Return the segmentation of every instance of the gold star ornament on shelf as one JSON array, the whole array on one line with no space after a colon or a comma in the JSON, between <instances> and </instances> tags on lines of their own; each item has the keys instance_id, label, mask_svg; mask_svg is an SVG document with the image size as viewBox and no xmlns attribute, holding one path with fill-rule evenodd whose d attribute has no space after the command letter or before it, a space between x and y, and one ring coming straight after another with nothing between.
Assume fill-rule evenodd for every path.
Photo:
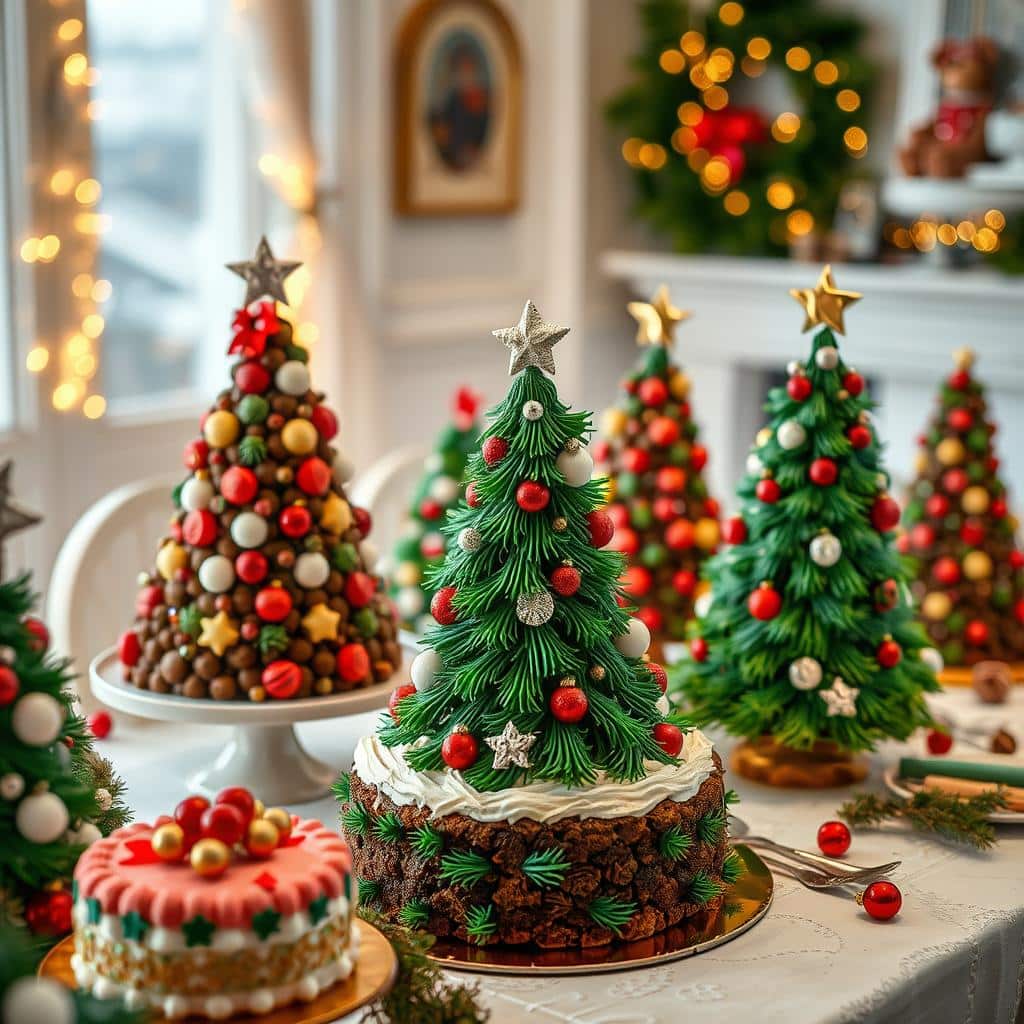
<instances>
[{"instance_id":1,"label":"gold star ornament on shelf","mask_svg":"<svg viewBox=\"0 0 1024 1024\"><path fill-rule=\"evenodd\" d=\"M227 269L243 278L246 283L246 293L243 305L248 305L266 296L288 305L288 301L284 288L284 280L300 266L301 262L276 260L264 235L260 240L253 260L226 264Z\"/></svg>"},{"instance_id":2,"label":"gold star ornament on shelf","mask_svg":"<svg viewBox=\"0 0 1024 1024\"><path fill-rule=\"evenodd\" d=\"M492 332L511 352L509 374L513 376L530 366L535 366L554 376L555 368L552 349L570 330L543 319L532 301L526 301L519 323L514 327L499 329Z\"/></svg>"},{"instance_id":3,"label":"gold star ornament on shelf","mask_svg":"<svg viewBox=\"0 0 1024 1024\"><path fill-rule=\"evenodd\" d=\"M627 304L627 310L637 322L638 326L636 341L638 345L661 345L669 349L674 342L675 327L681 322L688 319L693 314L672 304L667 285L661 284L649 302L634 301Z\"/></svg>"},{"instance_id":4,"label":"gold star ornament on shelf","mask_svg":"<svg viewBox=\"0 0 1024 1024\"><path fill-rule=\"evenodd\" d=\"M837 289L832 278L831 265L826 265L823 269L816 285L813 289L791 289L790 294L805 310L805 321L801 331L806 331L817 325L824 325L839 333L845 333L843 317L844 309L857 301L863 296L859 293Z\"/></svg>"}]
</instances>

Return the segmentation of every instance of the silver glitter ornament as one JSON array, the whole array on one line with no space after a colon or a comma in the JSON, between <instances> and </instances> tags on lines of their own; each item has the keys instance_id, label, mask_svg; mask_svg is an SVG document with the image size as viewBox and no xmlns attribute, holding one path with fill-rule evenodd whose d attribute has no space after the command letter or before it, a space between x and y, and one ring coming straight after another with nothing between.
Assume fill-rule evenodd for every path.
<instances>
[{"instance_id":1,"label":"silver glitter ornament","mask_svg":"<svg viewBox=\"0 0 1024 1024\"><path fill-rule=\"evenodd\" d=\"M482 536L478 530L472 527L466 527L458 533L457 542L459 548L466 552L475 552L481 547L482 541Z\"/></svg>"},{"instance_id":2,"label":"silver glitter ornament","mask_svg":"<svg viewBox=\"0 0 1024 1024\"><path fill-rule=\"evenodd\" d=\"M528 626L539 626L545 624L552 617L555 605L552 595L547 591L539 591L534 593L519 595L516 605L516 613L519 620Z\"/></svg>"},{"instance_id":3,"label":"silver glitter ornament","mask_svg":"<svg viewBox=\"0 0 1024 1024\"><path fill-rule=\"evenodd\" d=\"M842 555L842 545L838 538L829 532L825 532L812 539L809 546L810 557L815 564L821 567L830 567L836 564Z\"/></svg>"},{"instance_id":4,"label":"silver glitter ornament","mask_svg":"<svg viewBox=\"0 0 1024 1024\"><path fill-rule=\"evenodd\" d=\"M540 402L533 400L529 400L522 405L522 414L525 419L529 421L535 421L540 419L544 414L544 407Z\"/></svg>"},{"instance_id":5,"label":"silver glitter ornament","mask_svg":"<svg viewBox=\"0 0 1024 1024\"><path fill-rule=\"evenodd\" d=\"M776 438L779 444L783 449L792 450L801 446L806 440L806 432L803 426L793 419L782 421L776 431Z\"/></svg>"},{"instance_id":6,"label":"silver glitter ornament","mask_svg":"<svg viewBox=\"0 0 1024 1024\"><path fill-rule=\"evenodd\" d=\"M820 369L827 370L831 370L837 367L839 360L838 350L833 346L824 346L815 353L815 360L816 364Z\"/></svg>"}]
</instances>

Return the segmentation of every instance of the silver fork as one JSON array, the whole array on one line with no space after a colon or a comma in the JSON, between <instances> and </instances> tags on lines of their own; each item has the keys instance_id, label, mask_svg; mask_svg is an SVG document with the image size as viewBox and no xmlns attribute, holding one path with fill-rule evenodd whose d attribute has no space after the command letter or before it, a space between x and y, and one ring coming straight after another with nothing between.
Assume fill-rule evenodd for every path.
<instances>
[{"instance_id":1,"label":"silver fork","mask_svg":"<svg viewBox=\"0 0 1024 1024\"><path fill-rule=\"evenodd\" d=\"M812 890L822 890L857 884L865 884L878 878L877 872L864 870L842 874L829 874L817 868L802 868L763 854L762 858L766 864L781 871Z\"/></svg>"}]
</instances>

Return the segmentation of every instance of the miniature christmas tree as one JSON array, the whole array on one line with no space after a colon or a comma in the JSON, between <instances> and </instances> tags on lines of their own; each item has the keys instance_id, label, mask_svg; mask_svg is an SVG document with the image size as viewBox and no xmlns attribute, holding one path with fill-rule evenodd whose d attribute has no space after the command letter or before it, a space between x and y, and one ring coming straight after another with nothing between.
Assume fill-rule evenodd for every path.
<instances>
[{"instance_id":1,"label":"miniature christmas tree","mask_svg":"<svg viewBox=\"0 0 1024 1024\"><path fill-rule=\"evenodd\" d=\"M235 314L229 354L236 355L231 386L222 391L201 421L201 437L187 443L183 457L190 474L174 491L175 514L167 536L160 541L153 571L143 576L134 626L120 638L120 655L126 679L139 688L196 698L265 700L327 695L387 680L401 663L396 624L381 579L371 574L374 549L365 541L371 527L369 513L348 503L344 488L353 468L331 445L339 427L321 392L312 391L306 351L277 312L276 301L286 302L282 281L299 265L275 260L264 238L253 261L229 266L247 281L246 305Z\"/></svg>"},{"instance_id":2,"label":"miniature christmas tree","mask_svg":"<svg viewBox=\"0 0 1024 1024\"><path fill-rule=\"evenodd\" d=\"M722 536L729 546L707 563L712 602L699 618L689 660L677 669L691 711L699 722L718 722L735 735L758 741L766 736L785 749L813 750L820 741L829 741L826 750L864 751L884 737L904 738L929 720L922 692L938 689L932 670L920 654L926 642L909 602L904 568L892 542L900 511L890 496L863 378L840 359L836 334L843 332L843 310L860 296L836 289L827 266L815 288L792 292L807 312L804 329L817 327L807 365L790 364L787 387L771 390L767 404L771 427L763 431L738 490L743 514L725 523ZM737 758L733 766L742 772L753 767Z\"/></svg>"},{"instance_id":3,"label":"miniature christmas tree","mask_svg":"<svg viewBox=\"0 0 1024 1024\"><path fill-rule=\"evenodd\" d=\"M479 426L476 416L480 397L468 388L459 388L454 397L452 421L443 430L424 466L424 473L413 496L405 529L395 547L391 592L404 627L419 632L434 622L428 611L435 590L425 580L427 570L443 561L447 548L445 537L440 529L449 510L455 507L463 492L463 478L468 458L476 449Z\"/></svg>"},{"instance_id":4,"label":"miniature christmas tree","mask_svg":"<svg viewBox=\"0 0 1024 1024\"><path fill-rule=\"evenodd\" d=\"M969 666L983 660L1024 662L1024 557L1014 544L1015 519L1010 515L992 439L996 427L988 416L983 385L971 373L975 355L967 348L954 353L955 370L942 385L935 414L920 442L916 480L911 489L904 518L909 531L901 537L901 547L916 559L918 577L911 587L928 634L949 666Z\"/></svg>"},{"instance_id":5,"label":"miniature christmas tree","mask_svg":"<svg viewBox=\"0 0 1024 1024\"><path fill-rule=\"evenodd\" d=\"M79 856L87 845L127 821L127 812L120 800L121 782L109 773L105 780L110 788L96 788L96 773L110 768L92 753L86 723L74 713L70 666L48 652L49 636L45 626L30 614L34 601L27 574L16 579L0 581L0 925L26 927L41 942L48 942L71 931L71 874ZM0 470L0 543L11 534L39 520L9 499L10 462Z\"/></svg>"},{"instance_id":6,"label":"miniature christmas tree","mask_svg":"<svg viewBox=\"0 0 1024 1024\"><path fill-rule=\"evenodd\" d=\"M628 565L621 582L630 602L640 606L636 614L647 626L656 642L682 640L693 613L700 563L719 543L718 503L708 495L702 472L707 460L706 448L696 442L697 426L690 414L690 380L669 358L676 324L690 315L672 305L666 286L662 286L649 303L630 302L628 309L638 322L637 343L647 347L640 361L623 383L624 395L620 405L607 411L603 419L604 440L594 447L598 466L609 473L611 503L607 509L616 530L610 547L626 555Z\"/></svg>"}]
</instances>

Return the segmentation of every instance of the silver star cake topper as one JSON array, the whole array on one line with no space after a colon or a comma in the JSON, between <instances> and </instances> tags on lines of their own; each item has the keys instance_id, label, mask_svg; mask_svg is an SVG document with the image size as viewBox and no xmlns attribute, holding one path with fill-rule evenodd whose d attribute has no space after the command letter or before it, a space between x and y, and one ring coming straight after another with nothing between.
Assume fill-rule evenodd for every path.
<instances>
[{"instance_id":1,"label":"silver star cake topper","mask_svg":"<svg viewBox=\"0 0 1024 1024\"><path fill-rule=\"evenodd\" d=\"M260 240L253 260L226 264L227 269L243 278L246 283L246 293L243 305L247 306L265 296L289 304L284 289L284 280L300 266L302 262L276 260L264 235Z\"/></svg>"},{"instance_id":2,"label":"silver star cake topper","mask_svg":"<svg viewBox=\"0 0 1024 1024\"><path fill-rule=\"evenodd\" d=\"M492 332L511 352L509 374L514 376L529 366L535 366L554 376L555 370L552 349L570 330L543 319L532 301L527 301L518 324L514 327L499 329Z\"/></svg>"},{"instance_id":3,"label":"silver star cake topper","mask_svg":"<svg viewBox=\"0 0 1024 1024\"><path fill-rule=\"evenodd\" d=\"M859 693L859 688L848 686L840 677L836 675L831 688L818 691L819 695L825 702L827 706L827 716L832 717L838 715L846 717L856 717L856 700Z\"/></svg>"},{"instance_id":4,"label":"silver star cake topper","mask_svg":"<svg viewBox=\"0 0 1024 1024\"><path fill-rule=\"evenodd\" d=\"M493 767L497 770L505 769L514 765L526 769L530 768L529 752L537 738L537 734L521 733L510 719L500 734L484 738L485 742L494 752Z\"/></svg>"}]
</instances>

